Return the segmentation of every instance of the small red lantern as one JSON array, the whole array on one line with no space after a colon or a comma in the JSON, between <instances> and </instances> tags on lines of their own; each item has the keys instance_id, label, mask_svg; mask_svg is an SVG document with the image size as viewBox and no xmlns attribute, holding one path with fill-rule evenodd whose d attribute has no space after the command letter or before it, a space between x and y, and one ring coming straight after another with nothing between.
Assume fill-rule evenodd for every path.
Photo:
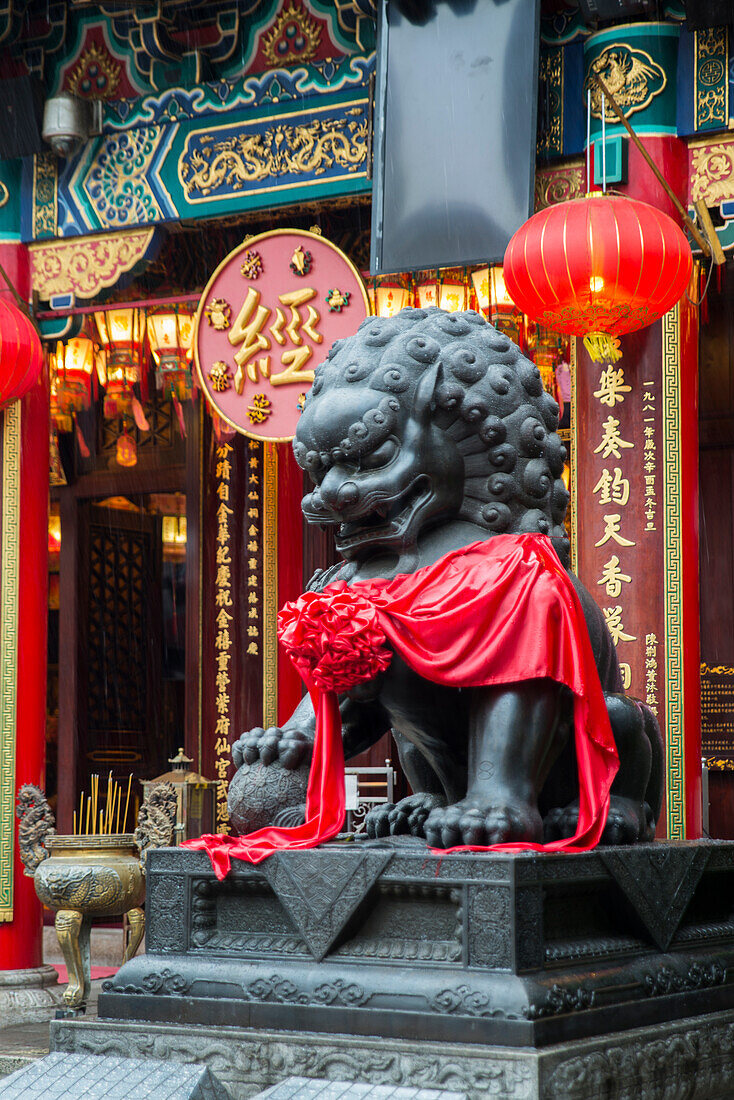
<instances>
[{"instance_id":1,"label":"small red lantern","mask_svg":"<svg viewBox=\"0 0 734 1100\"><path fill-rule=\"evenodd\" d=\"M40 338L31 320L16 306L0 298L0 411L26 394L39 378L43 365L43 352Z\"/></svg>"},{"instance_id":2,"label":"small red lantern","mask_svg":"<svg viewBox=\"0 0 734 1100\"><path fill-rule=\"evenodd\" d=\"M691 248L683 232L670 217L645 202L620 196L592 196L553 205L532 216L511 238L504 259L504 276L509 294L516 305L538 323L558 332L582 337L592 359L620 359L618 340L609 339L644 327L662 316L680 299L689 282L692 269Z\"/></svg>"}]
</instances>

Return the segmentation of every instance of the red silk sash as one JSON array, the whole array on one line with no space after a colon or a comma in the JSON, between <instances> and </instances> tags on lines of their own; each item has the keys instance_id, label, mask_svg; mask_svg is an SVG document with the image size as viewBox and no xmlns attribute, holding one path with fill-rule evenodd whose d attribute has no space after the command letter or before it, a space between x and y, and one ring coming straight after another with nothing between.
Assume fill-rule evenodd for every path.
<instances>
[{"instance_id":1,"label":"red silk sash","mask_svg":"<svg viewBox=\"0 0 734 1100\"><path fill-rule=\"evenodd\" d=\"M388 666L392 655L385 641L422 677L442 685L467 688L504 684L546 677L568 686L574 694L574 731L579 780L579 820L575 836L545 844L517 842L481 847L452 848L447 851L586 851L598 843L608 815L610 789L619 761L584 616L576 591L546 535L498 535L449 553L430 566L393 579L331 584L321 593L308 592L284 607L279 616L279 636L309 690L316 712L316 729L304 824L294 828L265 827L243 837L203 836L184 845L208 851L218 878L225 878L232 857L258 863L281 848L311 848L335 836L343 826L345 798L342 735L337 693L373 677Z\"/></svg>"}]
</instances>

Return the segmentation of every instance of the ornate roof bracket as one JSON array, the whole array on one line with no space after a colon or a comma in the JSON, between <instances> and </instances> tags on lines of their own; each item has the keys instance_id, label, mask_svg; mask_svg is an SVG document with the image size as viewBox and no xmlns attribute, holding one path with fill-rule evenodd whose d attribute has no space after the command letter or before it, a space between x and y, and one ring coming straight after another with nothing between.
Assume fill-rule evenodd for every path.
<instances>
[{"instance_id":1,"label":"ornate roof bracket","mask_svg":"<svg viewBox=\"0 0 734 1100\"><path fill-rule=\"evenodd\" d=\"M97 235L39 242L29 246L32 275L32 287L42 300L50 302L51 308L70 308L77 299L91 299L104 290L114 286L121 277L131 272L142 262L154 258L161 241L161 230L152 227Z\"/></svg>"}]
</instances>

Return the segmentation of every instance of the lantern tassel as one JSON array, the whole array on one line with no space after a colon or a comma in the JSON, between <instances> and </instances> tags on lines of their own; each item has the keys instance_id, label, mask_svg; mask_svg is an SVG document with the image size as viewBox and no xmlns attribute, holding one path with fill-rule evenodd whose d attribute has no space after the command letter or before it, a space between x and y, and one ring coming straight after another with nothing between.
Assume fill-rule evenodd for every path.
<instances>
[{"instance_id":1,"label":"lantern tassel","mask_svg":"<svg viewBox=\"0 0 734 1100\"><path fill-rule=\"evenodd\" d=\"M182 406L173 389L171 389L171 396L173 405L177 418L180 432L183 439L185 439L187 434Z\"/></svg>"},{"instance_id":2,"label":"lantern tassel","mask_svg":"<svg viewBox=\"0 0 734 1100\"><path fill-rule=\"evenodd\" d=\"M136 396L133 396L132 401L132 409L133 415L136 425L140 431L150 432L150 425L146 418L142 405Z\"/></svg>"},{"instance_id":3,"label":"lantern tassel","mask_svg":"<svg viewBox=\"0 0 734 1100\"><path fill-rule=\"evenodd\" d=\"M605 333L590 333L583 337L583 343L591 359L595 362L617 362L622 356L619 339Z\"/></svg>"},{"instance_id":4,"label":"lantern tassel","mask_svg":"<svg viewBox=\"0 0 734 1100\"><path fill-rule=\"evenodd\" d=\"M91 453L87 444L80 426L75 417L74 419L77 442L82 457L89 458Z\"/></svg>"}]
</instances>

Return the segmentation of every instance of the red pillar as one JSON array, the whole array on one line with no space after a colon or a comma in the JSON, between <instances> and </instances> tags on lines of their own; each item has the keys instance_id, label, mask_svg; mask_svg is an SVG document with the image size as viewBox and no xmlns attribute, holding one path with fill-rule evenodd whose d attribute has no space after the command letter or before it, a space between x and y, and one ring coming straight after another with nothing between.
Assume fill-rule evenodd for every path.
<instances>
[{"instance_id":1,"label":"red pillar","mask_svg":"<svg viewBox=\"0 0 734 1100\"><path fill-rule=\"evenodd\" d=\"M685 831L686 839L699 838L702 832L699 588L698 581L699 554L698 541L699 510L698 469L698 311L685 296L679 305L678 370L680 433L680 497L679 512L680 534L680 629L682 634L680 684L680 734L683 739L682 777ZM640 139L683 205L687 205L688 183L688 147L682 139L666 135L641 135ZM629 156L629 182L619 188L623 193L646 202L662 210L681 225L681 218L672 201L655 177L637 148L630 141ZM668 789L677 782L668 759ZM668 831L674 833L672 815L668 811ZM693 285L689 290L689 296L697 297Z\"/></svg>"},{"instance_id":2,"label":"red pillar","mask_svg":"<svg viewBox=\"0 0 734 1100\"><path fill-rule=\"evenodd\" d=\"M16 682L15 793L23 783L44 784L47 635L47 562L49 415L48 379L45 373L20 403L20 467L19 557L17 565L18 604L18 633L15 660ZM14 970L40 967L42 961L42 932L41 907L36 897L33 880L25 876L19 859L16 829L13 859L12 920L0 923L0 970ZM1 243L0 262L21 296L26 300L31 296L27 249L18 243ZM0 293L11 294L2 286Z\"/></svg>"},{"instance_id":3,"label":"red pillar","mask_svg":"<svg viewBox=\"0 0 734 1100\"><path fill-rule=\"evenodd\" d=\"M616 364L629 388L612 411L600 403L598 386L602 365L591 363L579 341L576 387L578 476L578 573L586 585L625 624L617 646L632 693L656 708L666 742L666 802L657 833L677 839L701 837L701 767L698 560L698 311L684 297L668 316L651 327L622 338L623 358ZM605 468L618 468L630 485L629 500L615 503L628 542L620 553L629 583L613 597L604 598L601 573L605 550L598 479L603 467L598 451L602 423L612 414L628 447ZM653 99L649 111L628 112L631 126L641 126L640 140L683 205L687 204L688 158L687 144L675 135L675 100ZM628 183L613 185L616 190L661 209L680 224L680 214L632 141L623 134L628 146ZM614 35L639 47L638 34L658 34L653 24L614 27ZM675 37L669 28L656 44L662 51L655 64L667 65L667 80L675 86L675 67L662 46ZM594 40L607 45L608 32L600 32L586 41L587 59L597 51ZM647 513L648 488L654 495L655 511ZM595 121L593 138L602 136ZM607 134L621 129L608 125Z\"/></svg>"}]
</instances>

